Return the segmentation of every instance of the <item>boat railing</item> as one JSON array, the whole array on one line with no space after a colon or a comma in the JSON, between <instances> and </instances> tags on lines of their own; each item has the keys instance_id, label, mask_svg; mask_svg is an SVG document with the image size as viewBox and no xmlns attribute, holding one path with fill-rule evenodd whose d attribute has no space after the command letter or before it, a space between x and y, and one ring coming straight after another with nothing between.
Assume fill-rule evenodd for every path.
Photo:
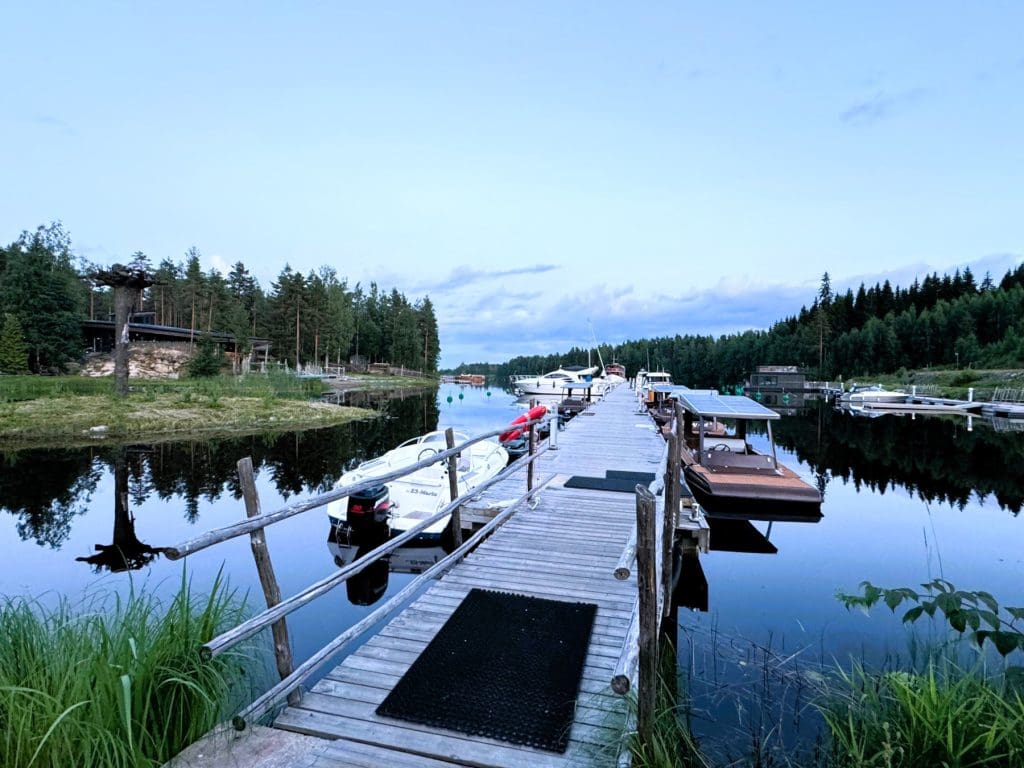
<instances>
[{"instance_id":1,"label":"boat railing","mask_svg":"<svg viewBox=\"0 0 1024 768\"><path fill-rule=\"evenodd\" d=\"M213 658L268 626L272 627L276 660L281 681L254 701L232 720L239 731L266 714L287 699L297 704L299 687L334 657L340 650L367 630L393 613L427 581L441 575L451 568L551 481L554 475L534 484L534 462L548 450L548 446L537 446L536 425L545 420L547 416L515 424L515 429L527 430L529 436L527 453L494 476L461 496L457 495L456 456L471 445L508 432L508 425L472 437L455 445L452 430L447 430L449 447L429 457L383 475L342 486L265 514L261 512L251 459L247 456L238 462L239 478L247 515L247 520L207 532L163 551L169 559L175 560L248 533L268 608L215 637L200 648L200 655L205 661ZM270 559L263 531L266 527L363 490L400 478L441 461L447 461L453 497L451 502L431 516L292 596L282 599ZM293 664L285 619L291 613L330 591L413 539L424 530L451 514L456 547L451 553L414 579L392 598L337 637L296 668ZM476 495L526 466L527 470L526 491L465 541L461 541L459 510L470 495ZM552 434L557 433L557 420L552 426Z\"/></svg>"},{"instance_id":2,"label":"boat railing","mask_svg":"<svg viewBox=\"0 0 1024 768\"><path fill-rule=\"evenodd\" d=\"M1018 388L998 387L994 389L991 401L995 402L1024 403L1024 389Z\"/></svg>"}]
</instances>

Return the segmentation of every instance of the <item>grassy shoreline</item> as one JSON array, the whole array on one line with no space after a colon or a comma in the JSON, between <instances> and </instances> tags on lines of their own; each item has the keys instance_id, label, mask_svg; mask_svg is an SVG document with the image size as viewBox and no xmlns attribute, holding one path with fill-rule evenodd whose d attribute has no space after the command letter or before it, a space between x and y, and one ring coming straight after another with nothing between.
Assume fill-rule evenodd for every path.
<instances>
[{"instance_id":1,"label":"grassy shoreline","mask_svg":"<svg viewBox=\"0 0 1024 768\"><path fill-rule=\"evenodd\" d=\"M326 388L318 381L304 381L291 377L262 377L171 380L132 380L132 390L127 398L115 398L111 379L22 377L0 377L0 448L89 445L98 442L123 442L140 439L155 440L249 434L333 426L378 415L373 410L331 404L314 399ZM347 390L431 386L432 381L391 378L385 381L372 379L343 382Z\"/></svg>"},{"instance_id":2,"label":"grassy shoreline","mask_svg":"<svg viewBox=\"0 0 1024 768\"><path fill-rule=\"evenodd\" d=\"M962 399L967 399L969 389L973 389L975 400L991 400L994 392L1001 389L1024 390L1024 370L1014 369L932 368L934 369L902 370L893 373L852 376L847 379L847 385L854 381L865 384L881 384L888 388L910 390L911 386L916 386L919 394Z\"/></svg>"}]
</instances>

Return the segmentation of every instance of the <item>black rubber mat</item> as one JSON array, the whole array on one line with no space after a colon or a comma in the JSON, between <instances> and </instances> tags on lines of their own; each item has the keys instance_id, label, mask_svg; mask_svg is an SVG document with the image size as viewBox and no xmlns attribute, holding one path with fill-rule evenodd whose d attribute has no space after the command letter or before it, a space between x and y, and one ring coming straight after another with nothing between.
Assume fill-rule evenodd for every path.
<instances>
[{"instance_id":1,"label":"black rubber mat","mask_svg":"<svg viewBox=\"0 0 1024 768\"><path fill-rule=\"evenodd\" d=\"M566 751L578 689L597 605L564 602L473 588L375 712L380 715L556 752Z\"/></svg>"},{"instance_id":2,"label":"black rubber mat","mask_svg":"<svg viewBox=\"0 0 1024 768\"><path fill-rule=\"evenodd\" d=\"M606 470L606 477L611 478L619 478L632 479L641 484L648 485L655 480L655 473L618 470Z\"/></svg>"},{"instance_id":3,"label":"black rubber mat","mask_svg":"<svg viewBox=\"0 0 1024 768\"><path fill-rule=\"evenodd\" d=\"M577 488L629 493L634 493L637 484L647 486L653 479L652 475L639 476L643 473L629 473L637 476L613 476L610 471L607 477L572 476L563 485L567 488Z\"/></svg>"},{"instance_id":4,"label":"black rubber mat","mask_svg":"<svg viewBox=\"0 0 1024 768\"><path fill-rule=\"evenodd\" d=\"M626 478L605 478L582 476L571 476L564 484L564 488L576 488L628 493L635 493L636 481Z\"/></svg>"}]
</instances>

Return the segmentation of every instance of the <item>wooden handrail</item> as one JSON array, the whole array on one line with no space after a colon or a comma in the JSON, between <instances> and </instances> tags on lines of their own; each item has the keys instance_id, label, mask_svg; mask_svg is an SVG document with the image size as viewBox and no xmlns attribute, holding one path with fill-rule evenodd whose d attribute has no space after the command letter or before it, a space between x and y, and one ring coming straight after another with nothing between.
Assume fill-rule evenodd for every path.
<instances>
[{"instance_id":1,"label":"wooden handrail","mask_svg":"<svg viewBox=\"0 0 1024 768\"><path fill-rule=\"evenodd\" d=\"M625 636L619 658L612 675L611 686L616 694L624 695L628 693L633 685L636 677L639 654L639 603L635 603L629 626Z\"/></svg>"},{"instance_id":2,"label":"wooden handrail","mask_svg":"<svg viewBox=\"0 0 1024 768\"><path fill-rule=\"evenodd\" d=\"M232 720L236 729L243 730L248 722L262 717L281 701L284 697L325 664L344 646L393 612L410 596L420 589L426 581L446 572L474 548L480 541L505 522L520 506L545 487L556 475L551 475L533 489L522 495L468 539L458 548L414 579L390 599L370 614L335 638L296 669L292 674L257 699Z\"/></svg>"},{"instance_id":3,"label":"wooden handrail","mask_svg":"<svg viewBox=\"0 0 1024 768\"><path fill-rule=\"evenodd\" d=\"M281 592L275 575L263 530L259 529L250 534L252 552L263 591L267 607L271 608L281 602ZM276 663L278 668L279 676L283 679L292 673L294 667L290 641L286 622L282 619L272 624L272 632ZM239 479L248 518L258 517L261 513L259 497L255 482L251 457L247 456L237 462ZM289 703L298 704L297 700L290 698Z\"/></svg>"},{"instance_id":4,"label":"wooden handrail","mask_svg":"<svg viewBox=\"0 0 1024 768\"><path fill-rule=\"evenodd\" d=\"M632 530L615 568L614 573L615 578L619 580L625 580L629 578L632 572L632 568L636 558L636 546L637 532L635 522ZM659 469L656 473L655 480L647 487L651 494L656 496L662 493L665 487L665 473L670 452L670 445L666 443L659 465Z\"/></svg>"},{"instance_id":5,"label":"wooden handrail","mask_svg":"<svg viewBox=\"0 0 1024 768\"><path fill-rule=\"evenodd\" d=\"M614 692L624 695L637 686L637 679L641 648L640 638L641 610L646 601L642 598L635 604L630 624L611 678L611 686ZM661 625L661 619L670 596L659 588L665 566L663 559L663 548L657 540L658 535L667 536L669 529L667 524L663 497L652 497L654 513L649 516L644 511L644 519L648 520L653 529L649 534L657 544L654 553L655 583L649 587L655 591L656 618L657 626ZM641 505L646 509L646 498L651 492L640 485L636 485L636 496L638 523L640 519ZM642 592L645 588L638 577L638 590ZM634 555L636 555L636 542L634 538ZM634 525L634 537L637 529Z\"/></svg>"},{"instance_id":6,"label":"wooden handrail","mask_svg":"<svg viewBox=\"0 0 1024 768\"><path fill-rule=\"evenodd\" d=\"M376 561L414 538L422 531L451 513L454 509L465 502L460 496L437 512L401 534L391 539L328 576L316 582L297 594L283 600L211 640L200 648L200 655L207 660L255 634L262 629L333 589L364 570ZM531 463L545 453L546 448L531 456L523 456L494 477L472 488L473 495L508 477L525 463Z\"/></svg>"},{"instance_id":7,"label":"wooden handrail","mask_svg":"<svg viewBox=\"0 0 1024 768\"><path fill-rule=\"evenodd\" d=\"M481 434L454 448L444 450L428 458L395 470L386 474L341 487L262 515L209 531L183 543L162 549L168 560L177 560L213 545L251 532L345 497L362 490L383 484L456 455L467 447L486 439L509 431L507 426ZM516 429L537 423L543 419L536 419L516 425Z\"/></svg>"},{"instance_id":8,"label":"wooden handrail","mask_svg":"<svg viewBox=\"0 0 1024 768\"><path fill-rule=\"evenodd\" d=\"M453 455L447 459L448 468L449 496L452 501L459 499L457 471L457 458ZM456 504L451 512L451 527L453 535L453 540L456 547L462 545L462 537L460 505ZM455 447L454 430L450 427L445 430L446 444L448 449Z\"/></svg>"}]
</instances>

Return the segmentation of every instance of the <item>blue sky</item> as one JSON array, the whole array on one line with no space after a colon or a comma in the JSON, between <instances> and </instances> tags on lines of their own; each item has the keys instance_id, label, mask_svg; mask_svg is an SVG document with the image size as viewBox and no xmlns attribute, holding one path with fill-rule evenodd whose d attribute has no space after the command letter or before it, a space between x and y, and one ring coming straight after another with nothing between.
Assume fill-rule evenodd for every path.
<instances>
[{"instance_id":1,"label":"blue sky","mask_svg":"<svg viewBox=\"0 0 1024 768\"><path fill-rule=\"evenodd\" d=\"M243 261L267 289L286 263L304 272L328 263L352 283L374 281L412 297L428 293L439 309L443 365L554 351L589 343L588 316L601 341L680 333L720 333L765 326L811 300L825 269L837 287L888 278L906 284L917 274L965 265L1000 276L1024 254L1024 3L957 3L477 3L55 3L4 3L0 57L0 241L54 219L63 220L80 254L97 263L123 261L140 249L155 263L198 246L207 268Z\"/></svg>"}]
</instances>

